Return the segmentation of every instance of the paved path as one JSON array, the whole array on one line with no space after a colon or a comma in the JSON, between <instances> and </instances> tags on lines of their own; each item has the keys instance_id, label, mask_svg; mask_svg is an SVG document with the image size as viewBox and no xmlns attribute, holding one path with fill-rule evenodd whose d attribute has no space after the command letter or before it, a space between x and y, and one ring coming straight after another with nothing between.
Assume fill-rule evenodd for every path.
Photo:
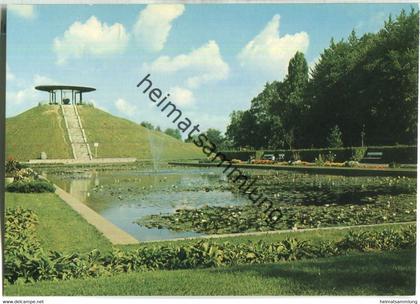
<instances>
[{"instance_id":1,"label":"paved path","mask_svg":"<svg viewBox=\"0 0 420 304\"><path fill-rule=\"evenodd\" d=\"M137 244L140 242L132 236L113 224L97 213L84 204L74 197L62 189L55 185L56 189L56 194L73 209L83 217L87 222L91 224L107 238L112 244L117 245Z\"/></svg>"},{"instance_id":2,"label":"paved path","mask_svg":"<svg viewBox=\"0 0 420 304\"><path fill-rule=\"evenodd\" d=\"M348 176L393 176L417 177L417 173L416 169L406 169L402 168L392 169L384 168L386 169L361 168L353 167L327 167L309 166L287 165L274 165L256 164L236 163L230 164L226 161L221 164L219 160L215 160L214 162L208 163L186 162L168 162L169 165L187 166L196 167L228 167L227 171L235 169L233 168L241 169L278 170L294 171L311 174L341 175Z\"/></svg>"},{"instance_id":3,"label":"paved path","mask_svg":"<svg viewBox=\"0 0 420 304\"><path fill-rule=\"evenodd\" d=\"M24 164L102 164L123 163L131 163L136 161L138 159L134 158L95 158L91 160L79 159L45 159L47 160L36 159L30 160Z\"/></svg>"},{"instance_id":4,"label":"paved path","mask_svg":"<svg viewBox=\"0 0 420 304\"><path fill-rule=\"evenodd\" d=\"M301 233L311 231L337 230L343 230L359 228L371 228L384 226L405 225L412 224L416 224L416 221L412 221L408 222L395 222L391 223L371 224L362 225L342 226L325 227L317 228L309 228L293 230L276 230L270 231L248 232L240 233L220 234L206 235L194 237L178 238L174 239L158 240L142 241L142 243L146 243L163 242L170 241L193 240L207 239L224 238L232 237L249 236L262 236L267 235L278 234Z\"/></svg>"}]
</instances>

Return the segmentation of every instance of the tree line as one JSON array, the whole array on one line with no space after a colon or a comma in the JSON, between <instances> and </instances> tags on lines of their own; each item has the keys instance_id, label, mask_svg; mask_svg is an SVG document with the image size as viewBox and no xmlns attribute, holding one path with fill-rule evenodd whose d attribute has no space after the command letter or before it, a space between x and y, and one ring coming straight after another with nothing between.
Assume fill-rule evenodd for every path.
<instances>
[{"instance_id":1,"label":"tree line","mask_svg":"<svg viewBox=\"0 0 420 304\"><path fill-rule=\"evenodd\" d=\"M298 52L289 62L287 74L283 80L267 83L261 93L252 100L249 110L232 112L225 137L222 144L234 148L264 148L279 149L373 145L416 144L417 134L418 72L419 32L419 10L412 9L409 14L403 11L394 19L390 16L381 30L358 37L353 29L347 39L336 42L332 38L328 48L324 50L315 66L310 71L304 53Z\"/></svg>"}]
</instances>

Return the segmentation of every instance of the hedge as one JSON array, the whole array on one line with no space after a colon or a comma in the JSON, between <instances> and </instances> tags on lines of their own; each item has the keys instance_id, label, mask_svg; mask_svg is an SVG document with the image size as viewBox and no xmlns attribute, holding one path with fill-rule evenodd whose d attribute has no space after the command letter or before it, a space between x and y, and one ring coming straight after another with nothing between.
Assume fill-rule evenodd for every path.
<instances>
[{"instance_id":1,"label":"hedge","mask_svg":"<svg viewBox=\"0 0 420 304\"><path fill-rule=\"evenodd\" d=\"M6 191L10 192L29 193L55 192L55 188L53 184L46 180L31 180L29 181L15 181L10 184L6 186Z\"/></svg>"},{"instance_id":2,"label":"hedge","mask_svg":"<svg viewBox=\"0 0 420 304\"><path fill-rule=\"evenodd\" d=\"M417 146L399 146L380 146L358 147L336 148L303 149L285 150L274 150L240 151L221 151L228 159L238 159L246 162L251 157L255 158L260 155L265 154L274 154L277 158L279 154L285 154L284 161L295 160L296 156L299 156L300 160L309 162L313 162L320 154L324 157L330 153L335 154L335 162L344 162L350 160L362 161L367 152L382 152L383 154L382 158L376 162L383 163L392 163L417 164Z\"/></svg>"}]
</instances>

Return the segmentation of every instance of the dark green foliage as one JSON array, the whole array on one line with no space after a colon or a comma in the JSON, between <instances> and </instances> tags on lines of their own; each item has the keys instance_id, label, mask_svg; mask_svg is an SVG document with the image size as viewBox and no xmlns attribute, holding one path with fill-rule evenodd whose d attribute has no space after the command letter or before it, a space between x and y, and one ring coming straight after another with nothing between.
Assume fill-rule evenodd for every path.
<instances>
[{"instance_id":1,"label":"dark green foliage","mask_svg":"<svg viewBox=\"0 0 420 304\"><path fill-rule=\"evenodd\" d=\"M417 146L381 146L359 147L337 148L333 149L329 148L321 149L308 149L286 150L264 150L263 152L267 154L275 154L277 158L278 154L285 154L285 161L293 160L293 153L298 152L300 156L300 160L304 161L313 162L320 154L325 155L331 152L336 155L335 160L337 162L344 162L350 160L360 161L365 156L367 149L371 152L382 152L383 154L381 159L381 163L387 163L396 162L404 164L413 164L417 163ZM228 159L239 159L244 161L249 159L251 157L255 157L257 151L253 150L248 151L224 151L221 153L225 154Z\"/></svg>"},{"instance_id":2,"label":"dark green foliage","mask_svg":"<svg viewBox=\"0 0 420 304\"><path fill-rule=\"evenodd\" d=\"M174 214L165 214L151 215L138 220L138 224L151 228L165 228L177 231L193 231L209 234L217 234L262 231L340 226L416 221L416 180L411 178L373 177L358 177L299 175L270 174L259 176L258 181L258 191L254 194L255 198L262 192L272 202L274 209L280 209L282 214L274 221L264 212L264 208L257 205L222 207L205 207L197 209L178 209Z\"/></svg>"},{"instance_id":3,"label":"dark green foliage","mask_svg":"<svg viewBox=\"0 0 420 304\"><path fill-rule=\"evenodd\" d=\"M144 121L140 123L140 125L150 130L154 130L155 129L152 123L145 121Z\"/></svg>"},{"instance_id":4,"label":"dark green foliage","mask_svg":"<svg viewBox=\"0 0 420 304\"><path fill-rule=\"evenodd\" d=\"M330 131L330 133L327 139L327 144L329 148L340 148L343 146L342 137L342 133L339 128L338 125L335 125Z\"/></svg>"},{"instance_id":5,"label":"dark green foliage","mask_svg":"<svg viewBox=\"0 0 420 304\"><path fill-rule=\"evenodd\" d=\"M226 147L227 145L226 140L220 131L216 129L210 128L205 133L210 142L214 143L218 151L221 149L227 148Z\"/></svg>"},{"instance_id":6,"label":"dark green foliage","mask_svg":"<svg viewBox=\"0 0 420 304\"><path fill-rule=\"evenodd\" d=\"M312 76L308 80L308 68L303 54L298 53L290 60L288 72L284 80L267 83L262 92L252 100L250 109L232 113L231 120L226 133L235 147L265 149L348 146L415 144L417 135L418 67L419 37L418 10L413 8L410 13L403 12L394 19L390 18L379 32L366 34L359 38L353 30L348 39L336 42L332 40L329 47L324 50L314 68L310 72ZM337 139L332 142L327 139L335 125L342 131L342 145Z\"/></svg>"},{"instance_id":7,"label":"dark green foliage","mask_svg":"<svg viewBox=\"0 0 420 304\"><path fill-rule=\"evenodd\" d=\"M50 182L46 180L24 180L20 181L16 181L6 186L6 191L10 192L29 193L55 192L55 188L53 184Z\"/></svg>"},{"instance_id":8,"label":"dark green foliage","mask_svg":"<svg viewBox=\"0 0 420 304\"><path fill-rule=\"evenodd\" d=\"M166 134L170 136L179 140L183 139L182 138L182 136L179 129L176 129L168 128L163 132Z\"/></svg>"},{"instance_id":9,"label":"dark green foliage","mask_svg":"<svg viewBox=\"0 0 420 304\"><path fill-rule=\"evenodd\" d=\"M16 160L13 158L9 158L6 162L5 169L5 173L8 174L12 174L19 170L23 168L21 164Z\"/></svg>"},{"instance_id":10,"label":"dark green foliage","mask_svg":"<svg viewBox=\"0 0 420 304\"><path fill-rule=\"evenodd\" d=\"M416 233L415 226L409 226L400 230L388 230L372 232L368 234L349 234L337 242L325 242L317 243L288 238L278 242L265 242L261 241L235 244L227 242L220 244L204 241L199 241L190 245L168 246L164 245L150 246L128 251L115 250L109 253L101 254L97 249L85 255L75 253L67 255L59 252L45 252L40 248L35 236L36 215L32 211L21 209L15 209L6 213L6 230L5 278L10 283L14 283L20 280L26 282L45 280L62 280L74 278L93 277L127 272L164 269L182 269L212 267L228 265L253 264L271 263L346 254L350 250L366 251L371 250L390 250L415 247L416 241Z\"/></svg>"}]
</instances>

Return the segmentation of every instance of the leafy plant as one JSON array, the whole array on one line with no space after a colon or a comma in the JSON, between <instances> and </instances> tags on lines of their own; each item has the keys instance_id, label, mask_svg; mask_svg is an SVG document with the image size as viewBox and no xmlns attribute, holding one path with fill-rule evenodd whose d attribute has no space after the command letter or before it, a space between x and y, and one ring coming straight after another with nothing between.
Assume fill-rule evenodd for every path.
<instances>
[{"instance_id":1,"label":"leafy plant","mask_svg":"<svg viewBox=\"0 0 420 304\"><path fill-rule=\"evenodd\" d=\"M12 174L21 169L22 167L18 161L11 157L10 156L6 162L5 169L6 174Z\"/></svg>"},{"instance_id":2,"label":"leafy plant","mask_svg":"<svg viewBox=\"0 0 420 304\"><path fill-rule=\"evenodd\" d=\"M291 237L278 242L265 242L261 241L235 244L227 242L222 244L209 241L199 241L194 243L169 246L165 245L159 245L124 251L116 249L102 255L97 249L85 254L74 253L66 254L56 251L46 252L42 250L36 237L37 216L30 210L18 208L6 211L5 234L5 278L10 283L15 283L19 281L30 282L45 280L65 280L75 278L94 277L118 273L164 269L185 269L205 267L218 267L228 265L272 263L280 261L289 261L343 254L352 250L366 251L371 250L391 250L402 248L416 247L416 230L414 225L398 230L387 229L382 231L360 232L350 232L342 239L337 242L326 242L302 241Z\"/></svg>"},{"instance_id":3,"label":"leafy plant","mask_svg":"<svg viewBox=\"0 0 420 304\"><path fill-rule=\"evenodd\" d=\"M325 163L324 159L321 153L320 153L316 159L315 157L315 164L318 166L323 166Z\"/></svg>"},{"instance_id":4,"label":"leafy plant","mask_svg":"<svg viewBox=\"0 0 420 304\"><path fill-rule=\"evenodd\" d=\"M13 183L7 185L6 187L6 191L10 192L31 193L53 192L55 192L55 188L53 184L50 182L46 180L22 180L18 181L14 181Z\"/></svg>"},{"instance_id":5,"label":"leafy plant","mask_svg":"<svg viewBox=\"0 0 420 304\"><path fill-rule=\"evenodd\" d=\"M332 128L331 128L330 132L327 138L327 143L328 147L333 148L338 148L343 147L342 134L342 133L338 125L336 125Z\"/></svg>"}]
</instances>

